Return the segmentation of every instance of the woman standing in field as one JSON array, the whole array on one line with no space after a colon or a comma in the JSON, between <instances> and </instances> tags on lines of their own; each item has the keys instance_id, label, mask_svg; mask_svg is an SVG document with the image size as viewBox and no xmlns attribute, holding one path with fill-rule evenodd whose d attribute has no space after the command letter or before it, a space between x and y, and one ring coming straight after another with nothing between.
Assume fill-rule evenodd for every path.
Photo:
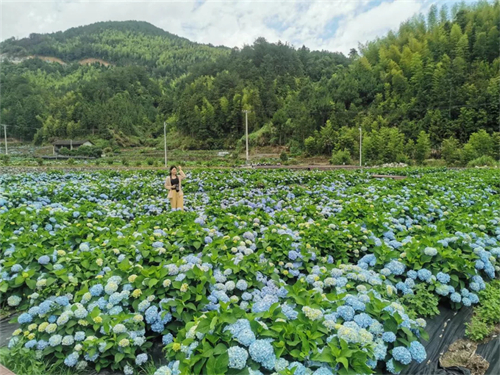
<instances>
[{"instance_id":1,"label":"woman standing in field","mask_svg":"<svg viewBox=\"0 0 500 375\"><path fill-rule=\"evenodd\" d=\"M169 190L167 198L170 200L171 206L173 210L184 210L183 205L183 194L181 181L187 177L182 170L181 166L178 167L178 171L175 166L171 166L169 175L165 181L165 188Z\"/></svg>"}]
</instances>

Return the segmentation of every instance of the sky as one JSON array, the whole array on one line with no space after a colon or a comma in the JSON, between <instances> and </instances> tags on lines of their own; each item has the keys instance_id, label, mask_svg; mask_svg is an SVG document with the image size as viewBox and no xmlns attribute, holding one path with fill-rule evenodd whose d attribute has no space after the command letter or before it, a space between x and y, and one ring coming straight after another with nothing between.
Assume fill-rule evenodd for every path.
<instances>
[{"instance_id":1,"label":"sky","mask_svg":"<svg viewBox=\"0 0 500 375\"><path fill-rule=\"evenodd\" d=\"M285 0L278 1L240 0L145 1L139 0L120 1L112 0L103 1L95 0L43 0L33 1L1 0L1 20L0 41L12 37L21 38L26 37L31 33L46 33L59 31L100 21L114 21L137 20L148 22L167 31L195 42L232 47L241 47L246 44L251 44L259 37L264 37L270 42L285 41L296 47L304 45L312 50L326 50L347 53L358 45L385 35L390 30L397 30L400 23L419 13L426 14L432 4L441 5L446 4L450 9L458 0Z\"/></svg>"}]
</instances>

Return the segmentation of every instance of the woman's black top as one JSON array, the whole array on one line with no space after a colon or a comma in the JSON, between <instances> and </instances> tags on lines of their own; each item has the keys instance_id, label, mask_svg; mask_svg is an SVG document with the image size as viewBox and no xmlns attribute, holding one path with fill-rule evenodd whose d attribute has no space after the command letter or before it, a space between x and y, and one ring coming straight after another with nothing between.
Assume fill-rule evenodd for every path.
<instances>
[{"instance_id":1,"label":"woman's black top","mask_svg":"<svg viewBox=\"0 0 500 375\"><path fill-rule=\"evenodd\" d=\"M171 184L172 186L180 184L179 183L179 178L177 177L173 178L171 178Z\"/></svg>"}]
</instances>

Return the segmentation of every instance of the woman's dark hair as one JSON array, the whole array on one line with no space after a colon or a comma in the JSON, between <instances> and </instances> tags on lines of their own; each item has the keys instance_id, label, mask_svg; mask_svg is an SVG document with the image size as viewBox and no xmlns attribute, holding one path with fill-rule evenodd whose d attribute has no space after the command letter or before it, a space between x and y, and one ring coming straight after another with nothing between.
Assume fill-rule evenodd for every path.
<instances>
[{"instance_id":1,"label":"woman's dark hair","mask_svg":"<svg viewBox=\"0 0 500 375\"><path fill-rule=\"evenodd\" d=\"M173 164L170 168L169 175L171 178L172 170L177 167L175 165L174 166Z\"/></svg>"}]
</instances>

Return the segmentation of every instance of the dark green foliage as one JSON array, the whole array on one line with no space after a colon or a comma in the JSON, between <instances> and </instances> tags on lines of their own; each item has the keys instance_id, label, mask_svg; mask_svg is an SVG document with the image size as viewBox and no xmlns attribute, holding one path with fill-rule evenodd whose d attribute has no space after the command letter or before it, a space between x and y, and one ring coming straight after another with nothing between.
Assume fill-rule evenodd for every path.
<instances>
[{"instance_id":1,"label":"dark green foliage","mask_svg":"<svg viewBox=\"0 0 500 375\"><path fill-rule=\"evenodd\" d=\"M3 155L0 155L0 160L4 165L8 165L10 162L10 156L5 154L1 154Z\"/></svg>"},{"instance_id":2,"label":"dark green foliage","mask_svg":"<svg viewBox=\"0 0 500 375\"><path fill-rule=\"evenodd\" d=\"M102 154L102 149L97 147L91 146L81 146L76 150L76 155L85 156L89 157L100 158Z\"/></svg>"},{"instance_id":3,"label":"dark green foliage","mask_svg":"<svg viewBox=\"0 0 500 375\"><path fill-rule=\"evenodd\" d=\"M428 285L424 283L418 283L414 289L414 295L406 295L402 297L402 303L406 306L409 311L408 314L413 318L421 317L425 317L430 318L439 314L438 303L439 305L439 298L435 293L431 292L427 289Z\"/></svg>"},{"instance_id":4,"label":"dark green foliage","mask_svg":"<svg viewBox=\"0 0 500 375\"><path fill-rule=\"evenodd\" d=\"M474 309L474 315L470 323L467 323L466 335L473 340L480 341L489 336L495 329L494 325L500 323L500 280L494 280L486 285L486 289L479 293L480 301L479 306Z\"/></svg>"},{"instance_id":5,"label":"dark green foliage","mask_svg":"<svg viewBox=\"0 0 500 375\"><path fill-rule=\"evenodd\" d=\"M347 165L351 164L351 157L349 151L346 149L342 150L340 150L332 152L332 157L330 161L330 164L337 165Z\"/></svg>"},{"instance_id":6,"label":"dark green foliage","mask_svg":"<svg viewBox=\"0 0 500 375\"><path fill-rule=\"evenodd\" d=\"M399 30L362 46L347 57L339 53L298 49L283 43L272 44L261 38L241 49L231 49L197 44L173 35L144 22L103 22L46 35L34 34L22 40L9 39L0 44L0 52L16 56L40 55L60 58L68 64L47 63L37 59L29 59L19 64L3 62L0 77L2 88L1 114L3 122L16 125L11 136L42 143L55 138L92 137L106 140L107 145L124 147L146 145L163 136L163 122L174 137L167 137L170 146L187 149L236 147L245 132L245 117L241 110L249 110L248 122L251 141L256 145L286 145L305 148L308 154L331 155L332 151L346 150L356 159L359 154L359 127L363 128L363 159L370 163L401 161L415 158L419 164L430 157L438 157L443 140L455 139L459 146L465 144L472 134L482 130L492 138L490 143L473 142L458 153L446 153L447 163L464 165L484 154L496 158L499 151L497 130L500 119L499 43L500 3L496 1L458 5L450 18L445 11L428 17L416 16L400 26ZM76 64L83 58L101 59L113 64L109 66Z\"/></svg>"}]
</instances>

